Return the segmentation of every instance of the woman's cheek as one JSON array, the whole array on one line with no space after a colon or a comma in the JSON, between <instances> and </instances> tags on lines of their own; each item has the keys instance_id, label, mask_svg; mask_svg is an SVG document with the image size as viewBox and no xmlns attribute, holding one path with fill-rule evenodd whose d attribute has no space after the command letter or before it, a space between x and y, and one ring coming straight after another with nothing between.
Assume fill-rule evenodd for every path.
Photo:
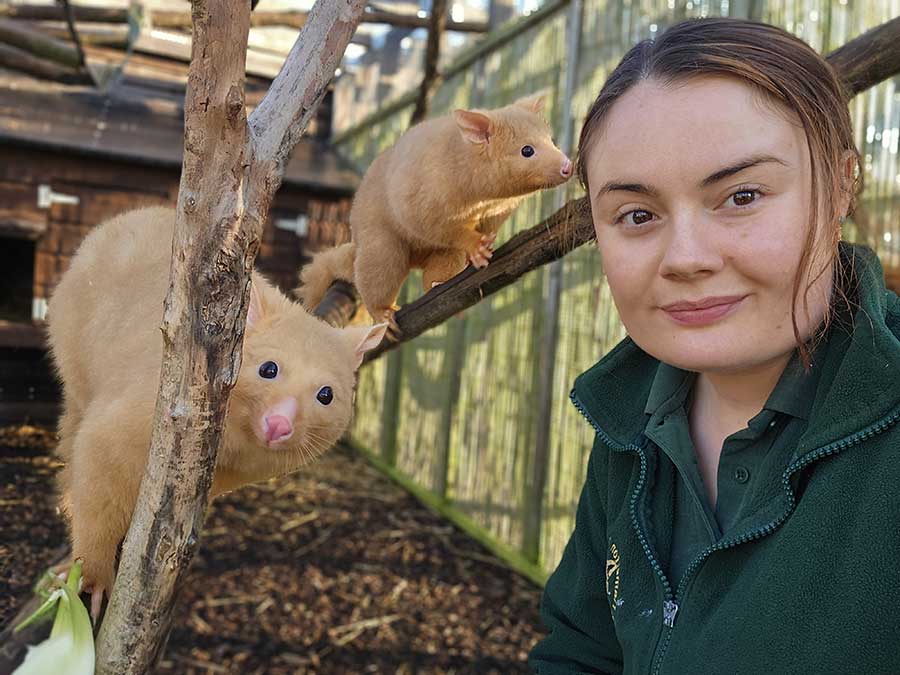
<instances>
[{"instance_id":1,"label":"woman's cheek","mask_svg":"<svg viewBox=\"0 0 900 675\"><path fill-rule=\"evenodd\" d=\"M647 273L640 264L640 258L621 250L615 250L611 247L606 253L601 253L601 262L603 270L610 287L613 297L620 309L620 314L631 310L636 300L645 296L648 290Z\"/></svg>"}]
</instances>

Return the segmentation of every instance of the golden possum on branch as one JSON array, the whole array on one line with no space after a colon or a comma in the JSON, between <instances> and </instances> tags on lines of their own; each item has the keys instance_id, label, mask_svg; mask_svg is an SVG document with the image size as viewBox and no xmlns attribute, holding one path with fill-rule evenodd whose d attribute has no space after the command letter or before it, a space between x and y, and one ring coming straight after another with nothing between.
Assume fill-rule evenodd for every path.
<instances>
[{"instance_id":1,"label":"golden possum on branch","mask_svg":"<svg viewBox=\"0 0 900 675\"><path fill-rule=\"evenodd\" d=\"M369 314L377 320L385 320L396 328L393 317L397 295L411 268L424 269L423 283L425 291L461 272L469 261L476 267L487 266L498 229L528 193L562 184L572 176L573 163L553 144L549 126L540 114L544 97L536 94L495 110L457 110L452 114L425 121L407 130L392 147L381 153L370 165L355 195L349 218L353 242L319 253L300 273L301 285L297 292L306 307L313 310L336 278L354 283Z\"/></svg>"},{"instance_id":2,"label":"golden possum on branch","mask_svg":"<svg viewBox=\"0 0 900 675\"><path fill-rule=\"evenodd\" d=\"M51 298L48 314L49 341L64 390L64 411L60 423L59 453L66 464L60 475L62 509L70 522L73 558L84 558L84 589L92 591L92 616L98 616L104 592L110 592L114 580L117 548L129 526L147 460L160 375L163 341L159 328L168 284L175 211L157 207L131 211L103 223L86 236ZM240 370L230 400L210 496L294 470L334 445L349 425L355 374L365 352L381 342L386 325L337 329L317 320L254 272Z\"/></svg>"}]
</instances>

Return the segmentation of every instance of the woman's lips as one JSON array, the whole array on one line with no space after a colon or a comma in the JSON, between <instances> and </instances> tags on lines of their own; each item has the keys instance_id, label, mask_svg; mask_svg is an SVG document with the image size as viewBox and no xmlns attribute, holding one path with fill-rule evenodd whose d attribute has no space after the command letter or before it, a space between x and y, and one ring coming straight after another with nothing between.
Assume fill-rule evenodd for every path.
<instances>
[{"instance_id":1,"label":"woman's lips","mask_svg":"<svg viewBox=\"0 0 900 675\"><path fill-rule=\"evenodd\" d=\"M691 326L706 325L716 322L737 309L746 296L724 296L707 298L697 301L681 301L661 307L664 312L677 323Z\"/></svg>"}]
</instances>

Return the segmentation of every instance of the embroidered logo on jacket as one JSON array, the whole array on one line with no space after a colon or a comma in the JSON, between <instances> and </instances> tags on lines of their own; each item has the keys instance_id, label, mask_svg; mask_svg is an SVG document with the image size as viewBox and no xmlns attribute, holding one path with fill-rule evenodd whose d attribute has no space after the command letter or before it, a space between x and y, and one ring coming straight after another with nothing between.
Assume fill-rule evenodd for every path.
<instances>
[{"instance_id":1,"label":"embroidered logo on jacket","mask_svg":"<svg viewBox=\"0 0 900 675\"><path fill-rule=\"evenodd\" d=\"M618 606L618 598L620 567L620 559L618 550L615 544L610 545L610 556L606 562L606 591L611 607L615 610ZM612 579L612 594L610 591L611 581Z\"/></svg>"}]
</instances>

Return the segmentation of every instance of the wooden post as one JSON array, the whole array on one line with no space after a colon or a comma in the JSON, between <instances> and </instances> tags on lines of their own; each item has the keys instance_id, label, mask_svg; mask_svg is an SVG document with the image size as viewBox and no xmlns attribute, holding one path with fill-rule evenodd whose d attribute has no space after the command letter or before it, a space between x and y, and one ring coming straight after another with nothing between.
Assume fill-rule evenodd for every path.
<instances>
[{"instance_id":1,"label":"wooden post","mask_svg":"<svg viewBox=\"0 0 900 675\"><path fill-rule=\"evenodd\" d=\"M562 293L562 259L549 264L547 271L547 292L541 324L542 328L538 368L539 372L534 432L535 441L527 475L524 507L522 552L530 562L538 563L540 556L540 547L547 469L550 453L552 408L557 396L554 387L556 358L559 335L559 318ZM583 6L581 0L571 0L567 24L567 47L565 87L562 101L571 101L574 95L579 61ZM560 149L568 155L572 154L574 122L570 106L565 105L561 120ZM557 209L565 203L566 191L564 186L557 189Z\"/></svg>"},{"instance_id":2,"label":"wooden post","mask_svg":"<svg viewBox=\"0 0 900 675\"><path fill-rule=\"evenodd\" d=\"M399 424L401 393L403 380L402 371L402 350L397 350L388 357L384 386L380 444L383 460L393 467L396 463L397 451L397 429ZM429 21L429 31L424 62L424 75L420 87L415 109L410 120L410 126L414 126L427 116L433 91L439 82L437 66L439 60L441 39L446 22L447 0L432 0L433 4ZM403 286L397 303L405 303L407 296L407 285Z\"/></svg>"},{"instance_id":3,"label":"wooden post","mask_svg":"<svg viewBox=\"0 0 900 675\"><path fill-rule=\"evenodd\" d=\"M463 368L466 354L466 315L455 318L448 323L448 348L445 355L447 361L448 385L447 404L442 411L437 447L435 448L437 456L434 469L435 483L434 491L442 500L447 498L449 479L449 461L451 450L452 427L461 389Z\"/></svg>"},{"instance_id":4,"label":"wooden post","mask_svg":"<svg viewBox=\"0 0 900 675\"><path fill-rule=\"evenodd\" d=\"M382 459L391 467L396 466L397 450L397 432L400 421L400 407L402 384L403 350L399 349L390 354L385 365L385 379L383 385L381 420L379 443ZM398 297L399 304L405 302L407 295L407 285L404 285Z\"/></svg>"},{"instance_id":5,"label":"wooden post","mask_svg":"<svg viewBox=\"0 0 900 675\"><path fill-rule=\"evenodd\" d=\"M366 0L320 0L311 10L308 21L265 99L247 120L244 101L245 60L250 20L250 4L244 0L194 0L192 56L185 102L185 149L176 215L170 285L165 304L162 328L164 348L158 397L147 466L130 527L123 546L117 579L97 642L97 672L101 675L148 673L162 651L170 624L177 588L196 550L221 439L228 398L238 373L249 294L250 274L271 200L280 183L283 164L314 111L359 21Z\"/></svg>"},{"instance_id":6,"label":"wooden post","mask_svg":"<svg viewBox=\"0 0 900 675\"><path fill-rule=\"evenodd\" d=\"M382 402L381 429L379 441L382 458L390 467L396 466L397 448L397 431L399 423L399 417L402 382L402 350L396 350L389 355L387 360Z\"/></svg>"}]
</instances>

